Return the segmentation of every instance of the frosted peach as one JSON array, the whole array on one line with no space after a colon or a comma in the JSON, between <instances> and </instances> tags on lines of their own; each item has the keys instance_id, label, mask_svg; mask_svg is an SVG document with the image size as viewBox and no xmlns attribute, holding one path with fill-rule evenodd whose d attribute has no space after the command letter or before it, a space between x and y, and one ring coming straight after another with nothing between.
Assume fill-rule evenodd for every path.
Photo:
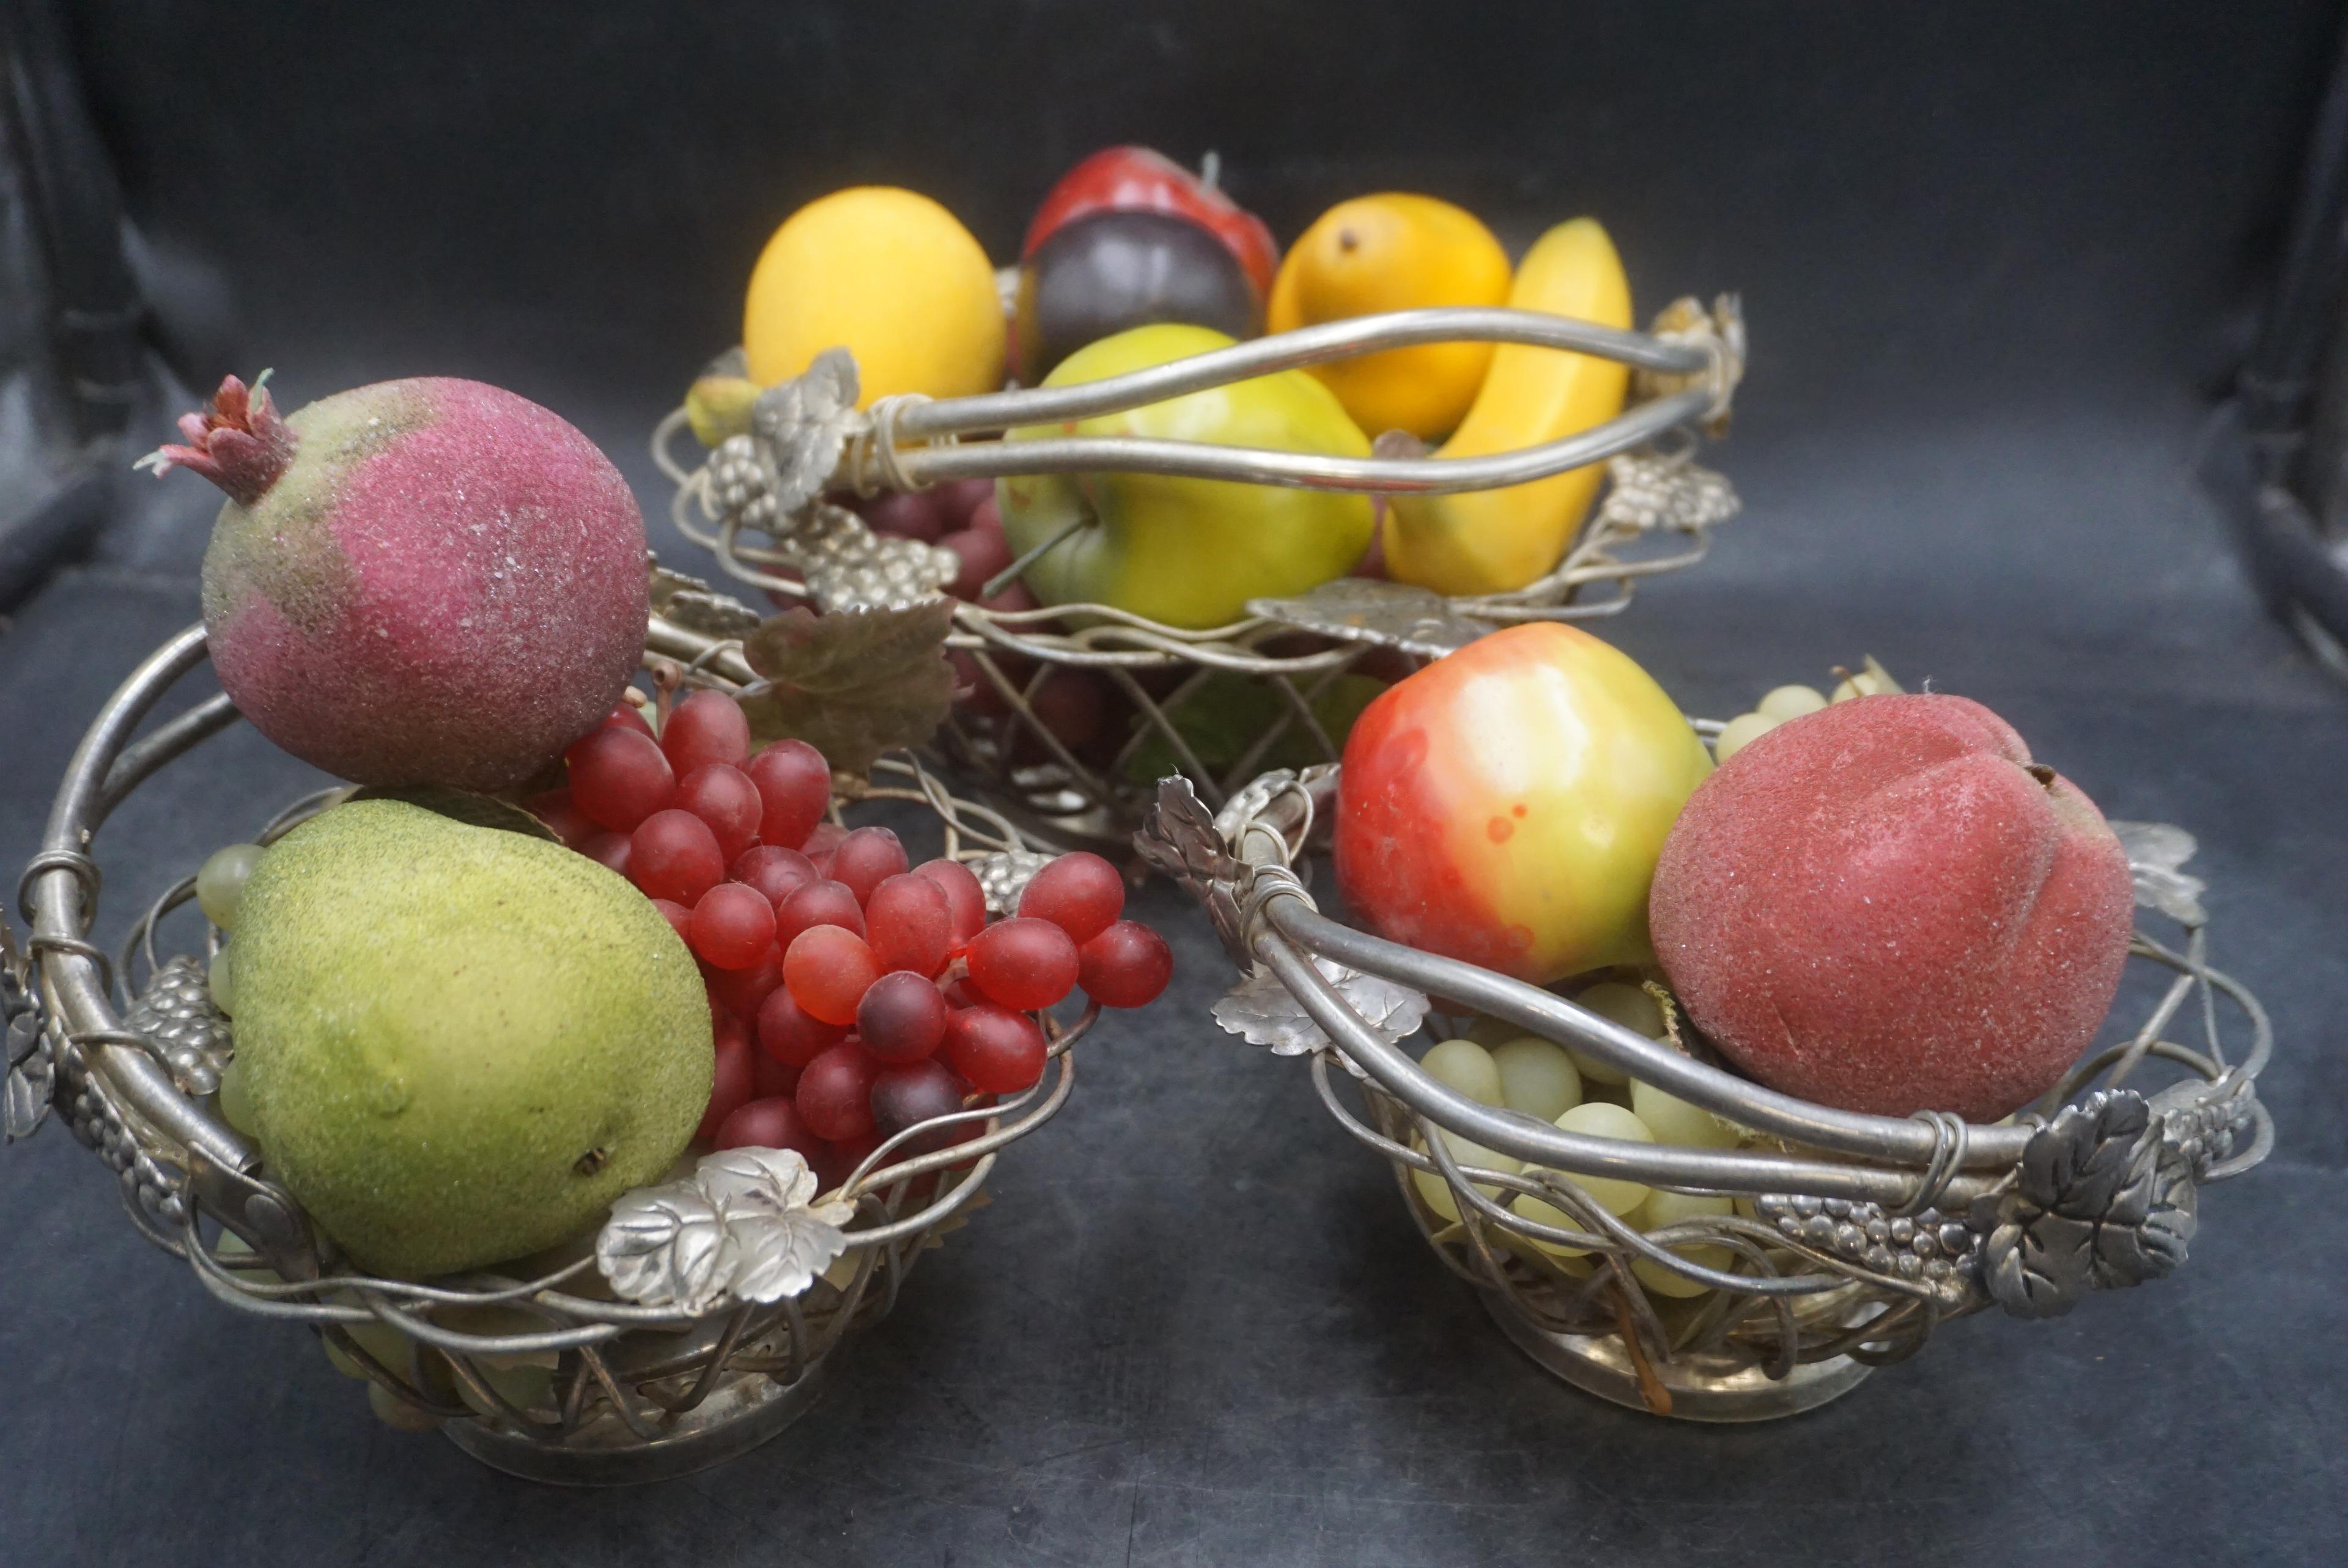
<instances>
[{"instance_id":1,"label":"frosted peach","mask_svg":"<svg viewBox=\"0 0 2348 1568\"><path fill-rule=\"evenodd\" d=\"M1837 704L1791 721L1751 742L1694 793L1663 848L1650 911L1657 953L1691 1019L1730 1057L1764 1083L1828 1104L1893 1116L1934 1107L1993 1121L2045 1091L2092 1040L2115 995L2132 927L2132 882L2124 850L2091 800L2051 769L2035 764L2016 732L1982 705L1952 695L1875 695Z\"/></svg>"},{"instance_id":2,"label":"frosted peach","mask_svg":"<svg viewBox=\"0 0 2348 1568\"><path fill-rule=\"evenodd\" d=\"M644 525L625 480L590 440L547 409L489 384L442 377L392 381L336 394L281 418L264 390L228 377L208 410L181 419L186 444L161 447L151 466L192 468L227 493L202 565L202 602L211 659L223 688L257 729L288 752L343 778L376 785L438 784L488 791L524 780L608 713L640 657L649 604Z\"/></svg>"}]
</instances>

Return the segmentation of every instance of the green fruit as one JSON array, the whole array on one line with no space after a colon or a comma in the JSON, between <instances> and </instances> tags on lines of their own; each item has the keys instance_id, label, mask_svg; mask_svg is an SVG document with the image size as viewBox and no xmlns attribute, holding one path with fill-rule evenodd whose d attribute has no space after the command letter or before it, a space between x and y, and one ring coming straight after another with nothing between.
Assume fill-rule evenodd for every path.
<instances>
[{"instance_id":1,"label":"green fruit","mask_svg":"<svg viewBox=\"0 0 2348 1568\"><path fill-rule=\"evenodd\" d=\"M1372 503L1363 496L1126 472L1011 477L997 483L1001 517L1014 555L1022 555L1075 525L1078 528L1026 569L1025 582L1045 604L1100 602L1178 627L1210 628L1241 619L1248 599L1298 594L1350 571L1365 553L1373 528ZM1370 456L1369 443L1326 386L1303 372L1291 370L1070 425L1014 429L1011 441L1057 436L1125 436L1356 457ZM1226 346L1233 340L1208 328L1163 323L1131 329L1079 349L1045 378L1047 387L1094 381Z\"/></svg>"},{"instance_id":2,"label":"green fruit","mask_svg":"<svg viewBox=\"0 0 2348 1568\"><path fill-rule=\"evenodd\" d=\"M553 1245L594 1222L621 1193L660 1177L688 1141L706 1105L715 1068L709 1010L692 956L649 899L597 863L542 839L461 823L404 801L370 798L335 807L288 834L252 873L237 910L237 1061L257 1135L274 1173L358 1264L409 1278L470 1268Z\"/></svg>"}]
</instances>

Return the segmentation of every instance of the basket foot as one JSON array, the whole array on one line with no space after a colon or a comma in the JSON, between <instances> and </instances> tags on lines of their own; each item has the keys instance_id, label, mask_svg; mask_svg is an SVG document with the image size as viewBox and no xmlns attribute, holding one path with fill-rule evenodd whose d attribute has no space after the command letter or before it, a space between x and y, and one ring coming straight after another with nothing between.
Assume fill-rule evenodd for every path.
<instances>
[{"instance_id":1,"label":"basket foot","mask_svg":"<svg viewBox=\"0 0 2348 1568\"><path fill-rule=\"evenodd\" d=\"M559 1445L533 1440L470 1420L443 1422L441 1430L455 1446L489 1467L524 1479L550 1484L585 1487L633 1485L672 1479L710 1468L741 1455L779 1434L817 1404L826 1380L827 1362L818 1361L795 1383L785 1386L759 1374L736 1378L712 1393L700 1406L676 1419L669 1433L648 1444L607 1414Z\"/></svg>"},{"instance_id":2,"label":"basket foot","mask_svg":"<svg viewBox=\"0 0 2348 1568\"><path fill-rule=\"evenodd\" d=\"M1670 1394L1672 1419L1724 1423L1762 1421L1793 1415L1828 1403L1856 1387L1873 1368L1846 1356L1797 1366L1787 1378L1772 1380L1757 1368L1702 1358L1653 1366L1654 1374ZM1635 1368L1616 1337L1571 1335L1543 1329L1528 1321L1506 1298L1483 1291L1486 1307L1507 1337L1549 1372L1572 1386L1620 1405L1648 1413Z\"/></svg>"}]
</instances>

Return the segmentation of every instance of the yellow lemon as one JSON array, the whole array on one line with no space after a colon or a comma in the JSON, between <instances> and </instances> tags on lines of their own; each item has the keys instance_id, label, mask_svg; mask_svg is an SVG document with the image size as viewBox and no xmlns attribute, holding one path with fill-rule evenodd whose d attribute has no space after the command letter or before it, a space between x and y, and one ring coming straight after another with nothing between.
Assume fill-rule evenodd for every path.
<instances>
[{"instance_id":1,"label":"yellow lemon","mask_svg":"<svg viewBox=\"0 0 2348 1568\"><path fill-rule=\"evenodd\" d=\"M1438 306L1493 306L1506 302L1512 280L1509 261L1498 241L1478 219L1455 205L1422 194L1382 193L1342 202L1319 218L1290 250L1278 273L1266 315L1270 332L1390 311ZM1431 441L1457 427L1474 400L1493 356L1488 343L1429 343L1310 367L1334 393L1359 426L1372 434L1398 428Z\"/></svg>"},{"instance_id":2,"label":"yellow lemon","mask_svg":"<svg viewBox=\"0 0 2348 1568\"><path fill-rule=\"evenodd\" d=\"M912 392L942 398L997 390L1004 376L1005 325L992 267L979 243L942 205L913 191L890 187L856 187L833 193L798 209L771 237L752 272L742 339L753 380L766 386L801 374L819 353L839 345L850 349L859 366L861 406L881 396Z\"/></svg>"}]
</instances>

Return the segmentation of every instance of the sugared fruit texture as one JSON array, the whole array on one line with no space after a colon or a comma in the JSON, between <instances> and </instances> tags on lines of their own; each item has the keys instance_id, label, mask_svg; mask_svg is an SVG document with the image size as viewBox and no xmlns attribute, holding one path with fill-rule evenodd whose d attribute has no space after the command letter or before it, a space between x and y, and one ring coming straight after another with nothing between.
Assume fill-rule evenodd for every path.
<instances>
[{"instance_id":1,"label":"sugared fruit texture","mask_svg":"<svg viewBox=\"0 0 2348 1568\"><path fill-rule=\"evenodd\" d=\"M1986 707L1952 695L1871 695L1838 702L1783 723L1751 742L1691 796L1663 852L1651 904L1656 951L1688 1016L1734 1061L1766 1084L1831 1105L1895 1116L1933 1107L1984 1122L2007 1114L2049 1088L2094 1038L2116 992L2132 927L2132 883L2124 849L2091 800L2051 769L2034 764L2021 737Z\"/></svg>"},{"instance_id":2,"label":"sugared fruit texture","mask_svg":"<svg viewBox=\"0 0 2348 1568\"><path fill-rule=\"evenodd\" d=\"M335 807L286 834L252 869L235 907L237 1074L273 1173L356 1261L388 1275L417 1277L481 1266L552 1245L593 1222L622 1192L658 1178L685 1145L711 1094L712 1018L689 954L660 911L605 871L536 836L463 824L399 800L362 800Z\"/></svg>"},{"instance_id":3,"label":"sugared fruit texture","mask_svg":"<svg viewBox=\"0 0 2348 1568\"><path fill-rule=\"evenodd\" d=\"M630 877L699 960L714 1025L716 1068L697 1136L717 1146L795 1147L829 1181L842 1181L883 1139L963 1108L971 1096L1018 1095L1037 1084L1048 1059L1047 1037L1033 1015L1080 989L1103 1007L1140 1008L1161 993L1171 977L1171 951L1155 930L1122 917L1124 882L1107 860L1083 852L1048 862L1025 890L1016 916L990 924L983 886L967 866L943 857L911 866L905 845L888 828L831 823L832 774L821 753L800 740L779 741L753 753L736 706L721 692L695 692L674 706L655 740L627 708L570 748L568 786L530 798L530 805L573 846ZM910 1137L891 1153L906 1158L973 1134L962 1126Z\"/></svg>"},{"instance_id":4,"label":"sugared fruit texture","mask_svg":"<svg viewBox=\"0 0 2348 1568\"><path fill-rule=\"evenodd\" d=\"M228 377L206 411L180 421L186 443L160 448L154 468L190 467L227 493L202 565L202 601L211 658L224 690L263 735L307 763L360 784L502 788L536 773L609 712L640 659L649 600L643 522L626 482L589 439L547 409L495 387L455 378L405 379L344 391L281 418L266 391Z\"/></svg>"}]
</instances>

